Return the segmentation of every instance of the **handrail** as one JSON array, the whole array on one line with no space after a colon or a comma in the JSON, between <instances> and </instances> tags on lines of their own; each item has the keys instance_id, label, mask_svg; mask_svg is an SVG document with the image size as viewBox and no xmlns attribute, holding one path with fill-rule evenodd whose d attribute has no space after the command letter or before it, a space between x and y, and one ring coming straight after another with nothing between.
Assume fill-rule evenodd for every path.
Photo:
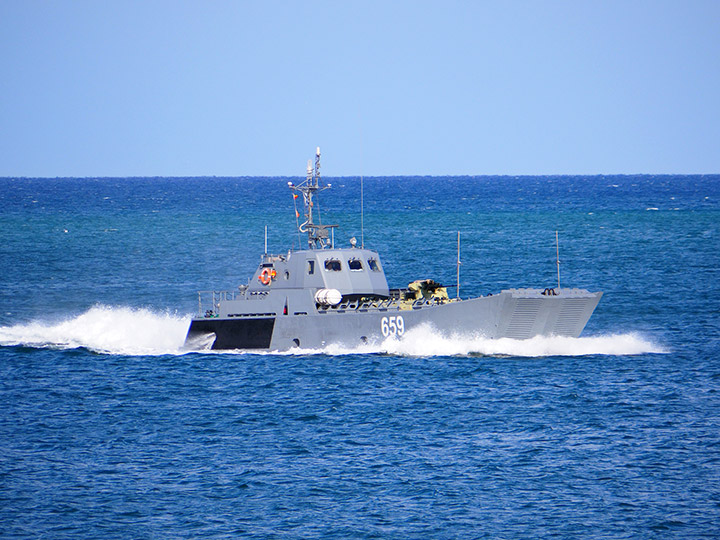
<instances>
[{"instance_id":1,"label":"handrail","mask_svg":"<svg viewBox=\"0 0 720 540\"><path fill-rule=\"evenodd\" d=\"M231 300L235 300L238 291L227 290L225 291L203 290L198 291L198 315L203 316L211 316L215 315L219 312L220 302ZM210 309L203 310L203 296L205 296L205 303L210 305Z\"/></svg>"}]
</instances>

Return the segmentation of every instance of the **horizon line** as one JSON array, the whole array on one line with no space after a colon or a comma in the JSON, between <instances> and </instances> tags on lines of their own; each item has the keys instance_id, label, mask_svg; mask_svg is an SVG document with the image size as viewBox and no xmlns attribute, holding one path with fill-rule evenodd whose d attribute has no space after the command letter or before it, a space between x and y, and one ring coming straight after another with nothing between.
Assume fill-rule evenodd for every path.
<instances>
[{"instance_id":1,"label":"horizon line","mask_svg":"<svg viewBox=\"0 0 720 540\"><path fill-rule=\"evenodd\" d=\"M323 178L344 179L362 178L366 179L389 178L460 178L464 177L477 178L542 178L565 177L583 177L587 178L602 177L638 177L699 176L720 176L720 171L710 173L589 173L577 174L567 173L523 174L409 174L374 175L357 174L353 175L323 175ZM206 175L173 175L169 176L159 175L107 175L73 176L68 175L52 176L24 176L18 175L0 176L1 180L43 180L66 179L97 180L108 179L184 179L223 178L233 179L244 178L274 179L291 178L306 178L302 175L252 175L248 174L236 175L227 175L210 174Z\"/></svg>"}]
</instances>

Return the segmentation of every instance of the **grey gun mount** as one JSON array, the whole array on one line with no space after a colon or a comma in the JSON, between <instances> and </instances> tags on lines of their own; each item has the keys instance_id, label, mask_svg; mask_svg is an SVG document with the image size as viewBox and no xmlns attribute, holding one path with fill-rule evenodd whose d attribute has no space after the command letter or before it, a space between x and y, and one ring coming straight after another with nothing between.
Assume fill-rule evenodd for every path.
<instances>
[{"instance_id":1,"label":"grey gun mount","mask_svg":"<svg viewBox=\"0 0 720 540\"><path fill-rule=\"evenodd\" d=\"M320 151L318 147L314 167L309 162L306 180L298 185L288 182L289 187L303 199L305 221L297 226L300 232L306 234L308 248L277 255L263 254L255 272L247 284L234 291L202 291L198 293L198 314L192 318L186 339L186 348L288 350L295 347L318 349L332 344L351 347L370 342L378 343L391 336L400 338L411 329L426 324L445 334L479 335L488 338L525 339L540 335L579 337L598 303L603 293L569 288L532 288L503 290L497 294L467 299L450 298L445 287L431 280L414 280L404 289L389 289L379 253L363 247L335 248L330 232L335 226L313 222L318 192L330 188L320 184Z\"/></svg>"}]
</instances>

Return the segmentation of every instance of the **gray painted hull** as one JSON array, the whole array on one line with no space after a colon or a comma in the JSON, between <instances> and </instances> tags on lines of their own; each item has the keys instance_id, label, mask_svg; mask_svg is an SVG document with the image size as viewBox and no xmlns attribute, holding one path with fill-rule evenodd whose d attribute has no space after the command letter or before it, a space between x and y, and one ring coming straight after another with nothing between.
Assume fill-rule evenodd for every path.
<instances>
[{"instance_id":1,"label":"gray painted hull","mask_svg":"<svg viewBox=\"0 0 720 540\"><path fill-rule=\"evenodd\" d=\"M203 339L214 349L261 349L282 351L298 347L305 349L320 348L330 345L354 347L364 343L378 343L390 336L402 337L415 328L427 325L445 336L459 335L495 338L527 339L538 335L579 337L603 294L575 289L557 289L554 295L543 295L543 289L510 289L495 295L441 303L421 302L411 306L337 306L333 308L314 305L309 306L301 291L297 291L306 307L300 313L288 308L288 297L263 313L231 313L248 304L247 300L226 302L220 314L196 317L192 320L187 339L188 345Z\"/></svg>"}]
</instances>

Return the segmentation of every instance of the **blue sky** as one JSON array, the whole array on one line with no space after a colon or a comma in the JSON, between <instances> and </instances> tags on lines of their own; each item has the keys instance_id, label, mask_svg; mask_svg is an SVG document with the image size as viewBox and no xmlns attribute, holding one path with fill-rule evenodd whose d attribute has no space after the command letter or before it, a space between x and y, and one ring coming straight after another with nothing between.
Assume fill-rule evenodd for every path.
<instances>
[{"instance_id":1,"label":"blue sky","mask_svg":"<svg viewBox=\"0 0 720 540\"><path fill-rule=\"evenodd\" d=\"M648 1L331 1L65 1L5 0L0 3L0 176L116 176L301 175L316 145L323 149L323 173L330 175L720 173L720 1Z\"/></svg>"}]
</instances>

